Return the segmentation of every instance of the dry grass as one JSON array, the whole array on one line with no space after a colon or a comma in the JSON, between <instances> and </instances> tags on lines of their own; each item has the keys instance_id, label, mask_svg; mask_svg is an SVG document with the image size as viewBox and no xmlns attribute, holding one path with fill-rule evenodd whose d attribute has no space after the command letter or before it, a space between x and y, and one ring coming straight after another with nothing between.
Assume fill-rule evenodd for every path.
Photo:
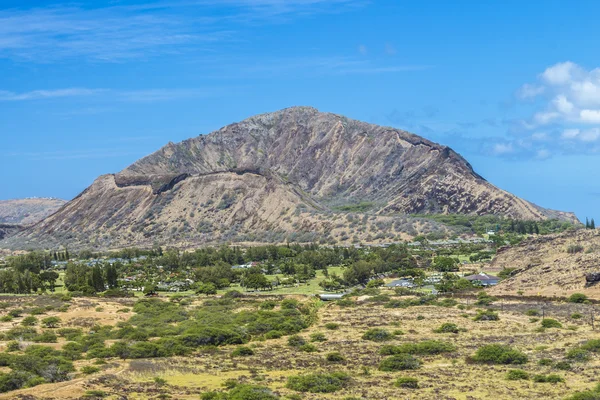
<instances>
[{"instance_id":1,"label":"dry grass","mask_svg":"<svg viewBox=\"0 0 600 400\"><path fill-rule=\"evenodd\" d=\"M418 398L422 400L455 399L562 399L575 391L589 388L596 384L600 371L600 361L596 358L585 364L573 364L573 371L559 371L536 363L543 358L563 360L566 350L586 340L600 337L585 320L570 320L574 305L556 303L547 309L549 316L562 322L565 329L539 330L540 322L531 322L526 310L536 308L537 304L513 301L503 303L499 322L476 322L472 319L477 309L470 307L454 307L424 306L401 309L389 309L367 302L360 302L356 307L344 308L330 302L319 310L319 323L300 334L307 339L315 332L323 332L328 341L315 343L319 352L308 353L288 347L287 338L265 341L254 341L248 344L255 351L253 356L233 358L229 355L235 346L199 351L194 356L147 360L111 361L102 372L89 376L77 376L72 381L35 387L17 392L39 399L78 399L89 389L103 390L112 395L108 399L151 399L165 392L177 399L196 399L203 391L220 390L227 379L267 386L283 396L293 394L285 386L288 376L307 372L340 370L349 373L353 379L350 387L331 394L305 394L302 399L342 399L350 396L372 400ZM465 360L481 346L490 343L508 344L528 354L529 362L521 368L532 374L557 373L565 378L566 383L553 384L505 380L505 374L512 366L470 364ZM421 369L404 373L379 372L376 367L384 357L378 354L382 345L421 341L428 339L442 340L453 343L457 349L454 353L431 356L418 356L424 362ZM59 316L66 320L90 316L101 318L102 323L115 322L109 315L123 306L111 301L93 300L106 310L98 314L84 299L76 299L70 311ZM405 333L384 344L362 340L364 331L378 326L391 331L400 330ZM398 389L392 384L399 375L418 378L420 389ZM437 334L432 331L446 321L454 323L465 330L457 334ZM325 354L335 351L341 353L347 361L332 364L325 361ZM327 330L324 325L330 322L339 323L339 330ZM155 377L162 377L168 384L161 385L154 382ZM4 394L0 399L15 398L16 393ZM91 361L77 361L77 368L87 364ZM566 329L569 325L577 326L576 330Z\"/></svg>"}]
</instances>

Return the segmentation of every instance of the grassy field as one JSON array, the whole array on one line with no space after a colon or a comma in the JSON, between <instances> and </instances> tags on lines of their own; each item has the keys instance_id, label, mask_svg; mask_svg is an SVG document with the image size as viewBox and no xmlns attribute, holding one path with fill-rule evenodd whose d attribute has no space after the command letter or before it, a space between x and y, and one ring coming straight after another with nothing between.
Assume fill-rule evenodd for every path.
<instances>
[{"instance_id":1,"label":"grassy field","mask_svg":"<svg viewBox=\"0 0 600 400\"><path fill-rule=\"evenodd\" d=\"M530 309L539 309L540 304L512 301L492 304L500 316L498 321L473 321L478 310L471 301L445 307L438 305L414 306L406 308L386 308L383 303L371 301L368 295L354 299L350 307L342 307L334 303L322 303L318 311L318 321L299 335L309 342L312 334L323 333L325 341L312 342L317 351L306 352L288 345L287 337L268 340L257 336L248 345L255 354L244 357L233 357L232 352L237 346L200 347L189 357L126 360L110 359L100 367L100 371L88 376L76 371L71 381L42 385L2 395L0 399L12 399L19 395L33 396L26 399L79 399L89 390L100 390L107 394L106 399L151 399L155 398L198 399L200 394L207 391L222 391L227 380L269 387L283 399L371 399L375 400L419 398L424 400L453 399L563 399L573 392L590 388L597 383L600 370L600 359L594 353L587 362L569 362L569 369L559 368L557 362L566 360L566 352L587 340L600 338L600 334L592 329L587 317L577 319L571 318L574 313L586 314L586 305L556 303L547 307L546 315L561 322L564 328L542 329L540 318L532 318ZM116 300L75 298L65 312L50 310L44 316L60 316L63 328L93 324L113 325L130 317L134 299ZM385 356L378 353L383 346L420 343L426 339L452 344L453 350L442 354L416 355L422 364L419 369L397 372L380 371L378 367ZM347 386L333 393L299 393L285 387L289 376L314 372L326 373L340 370L352 377ZM469 359L481 346L494 343L507 344L524 353L529 361L522 365L473 364ZM532 375L558 374L565 381L557 383L537 383L530 379L513 381L506 379L507 372L517 367ZM50 302L47 295L33 299L29 297L0 299L11 304L3 313L14 307L24 308L44 305L45 300L58 307L62 304L55 299ZM373 328L382 328L393 334L386 342L376 342L363 339L364 332ZM397 388L394 383L399 376L417 378L419 389ZM454 323L461 330L457 333L434 333L444 323ZM257 307L257 295L238 300L246 303L243 309ZM326 354L338 351L345 360L334 363L327 361ZM10 329L21 320L17 318L11 322L0 322L0 334ZM194 297L194 302L184 307L191 310L203 305L204 297ZM93 360L75 361L78 371ZM59 349L66 342L62 338L51 346ZM0 349L4 350L7 342L0 340ZM275 298L269 294L258 298L263 299Z\"/></svg>"}]
</instances>

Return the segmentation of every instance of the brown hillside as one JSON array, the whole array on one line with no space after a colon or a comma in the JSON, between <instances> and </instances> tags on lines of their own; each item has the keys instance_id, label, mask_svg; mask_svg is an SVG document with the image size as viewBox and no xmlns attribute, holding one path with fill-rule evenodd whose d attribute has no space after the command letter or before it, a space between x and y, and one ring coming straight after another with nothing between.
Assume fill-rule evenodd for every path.
<instances>
[{"instance_id":1,"label":"brown hillside","mask_svg":"<svg viewBox=\"0 0 600 400\"><path fill-rule=\"evenodd\" d=\"M272 241L301 240L354 243L397 240L440 228L434 223L406 219L406 214L437 213L491 214L515 218L540 220L548 218L576 220L573 214L544 209L497 188L475 173L468 162L452 150L405 131L373 125L306 107L297 107L256 116L209 134L166 146L155 153L138 161L118 174L103 176L59 212L3 244L11 247L69 245L116 247L157 243L178 245L230 241L268 242ZM331 211L340 207L362 205L354 211L370 213L350 220Z\"/></svg>"},{"instance_id":2,"label":"brown hillside","mask_svg":"<svg viewBox=\"0 0 600 400\"><path fill-rule=\"evenodd\" d=\"M503 268L518 268L514 276L502 282L490 292L497 294L515 294L519 291L523 291L525 295L537 295L566 297L573 293L584 293L592 298L600 299L600 283L590 285L586 285L586 274L600 272L600 230L585 230L581 229L554 235L544 236L526 240L517 246L501 250L492 263L492 267ZM581 251L569 254L568 249L573 246L581 246Z\"/></svg>"}]
</instances>

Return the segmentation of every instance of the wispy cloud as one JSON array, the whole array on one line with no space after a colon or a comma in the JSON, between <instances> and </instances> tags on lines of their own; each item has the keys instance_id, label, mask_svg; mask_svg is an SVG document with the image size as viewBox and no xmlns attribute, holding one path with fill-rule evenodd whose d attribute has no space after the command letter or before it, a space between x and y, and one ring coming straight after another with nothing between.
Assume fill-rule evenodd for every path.
<instances>
[{"instance_id":1,"label":"wispy cloud","mask_svg":"<svg viewBox=\"0 0 600 400\"><path fill-rule=\"evenodd\" d=\"M44 90L35 90L27 92L17 93L9 91L4 91L0 90L0 101L20 101L33 100L48 99L70 97L88 96L97 94L106 91L103 89L73 88L64 88L66 89Z\"/></svg>"},{"instance_id":2,"label":"wispy cloud","mask_svg":"<svg viewBox=\"0 0 600 400\"><path fill-rule=\"evenodd\" d=\"M238 73L254 76L261 74L283 74L288 75L292 73L306 75L352 75L375 74L386 74L426 70L434 67L427 65L381 65L369 60L363 58L347 57L337 57L333 56L325 57L316 57L284 58L265 60L258 65L246 66L234 66L236 73Z\"/></svg>"},{"instance_id":3,"label":"wispy cloud","mask_svg":"<svg viewBox=\"0 0 600 400\"><path fill-rule=\"evenodd\" d=\"M224 88L184 89L169 89L161 88L134 90L99 89L79 88L72 88L45 90L35 90L26 92L18 93L0 90L0 101L8 102L29 101L86 96L102 95L105 100L112 102L116 101L129 102L141 102L148 103L170 101L184 99L213 97L225 93L229 92L233 89L229 87ZM112 108L100 107L85 107L80 109L72 110L63 113L64 116L97 114L112 110Z\"/></svg>"},{"instance_id":4,"label":"wispy cloud","mask_svg":"<svg viewBox=\"0 0 600 400\"><path fill-rule=\"evenodd\" d=\"M225 41L238 40L235 32L247 23L327 12L339 12L365 4L362 0L198 0L188 1L158 2L139 5L100 7L87 8L70 4L63 5L59 4L44 8L25 8L0 11L0 57L33 62L49 62L66 58L83 57L90 60L115 62L135 58L146 58L161 54L177 54L188 51L208 52L211 45Z\"/></svg>"}]
</instances>

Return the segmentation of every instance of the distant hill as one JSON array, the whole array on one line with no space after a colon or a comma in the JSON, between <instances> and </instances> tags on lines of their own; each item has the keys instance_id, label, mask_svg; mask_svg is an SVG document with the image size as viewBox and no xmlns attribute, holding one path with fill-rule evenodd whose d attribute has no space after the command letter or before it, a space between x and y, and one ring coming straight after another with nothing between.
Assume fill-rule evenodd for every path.
<instances>
[{"instance_id":1,"label":"distant hill","mask_svg":"<svg viewBox=\"0 0 600 400\"><path fill-rule=\"evenodd\" d=\"M28 198L26 199L0 200L0 224L25 225L33 225L59 210L66 202L65 200L50 198Z\"/></svg>"},{"instance_id":2,"label":"distant hill","mask_svg":"<svg viewBox=\"0 0 600 400\"><path fill-rule=\"evenodd\" d=\"M491 214L520 219L541 220L551 218L576 221L574 214L545 209L497 188L475 173L467 161L451 149L402 130L369 124L307 107L294 107L271 113L259 115L225 127L215 132L175 144L171 143L116 174L101 176L87 189L58 212L42 222L11 238L10 246L50 246L64 244L105 248L137 245L168 244L189 245L212 242L324 241L331 243L353 243L400 240L422 233L445 229L437 222L412 219L407 214Z\"/></svg>"},{"instance_id":3,"label":"distant hill","mask_svg":"<svg viewBox=\"0 0 600 400\"><path fill-rule=\"evenodd\" d=\"M600 230L581 230L569 231L553 235L541 236L527 240L516 246L500 250L492 265L493 267L508 268L517 268L513 276L492 289L492 293L516 295L520 290L526 295L537 295L566 297L573 293L583 293L592 298L600 299L600 282L590 285L586 280L586 274L597 273L600 281Z\"/></svg>"}]
</instances>

